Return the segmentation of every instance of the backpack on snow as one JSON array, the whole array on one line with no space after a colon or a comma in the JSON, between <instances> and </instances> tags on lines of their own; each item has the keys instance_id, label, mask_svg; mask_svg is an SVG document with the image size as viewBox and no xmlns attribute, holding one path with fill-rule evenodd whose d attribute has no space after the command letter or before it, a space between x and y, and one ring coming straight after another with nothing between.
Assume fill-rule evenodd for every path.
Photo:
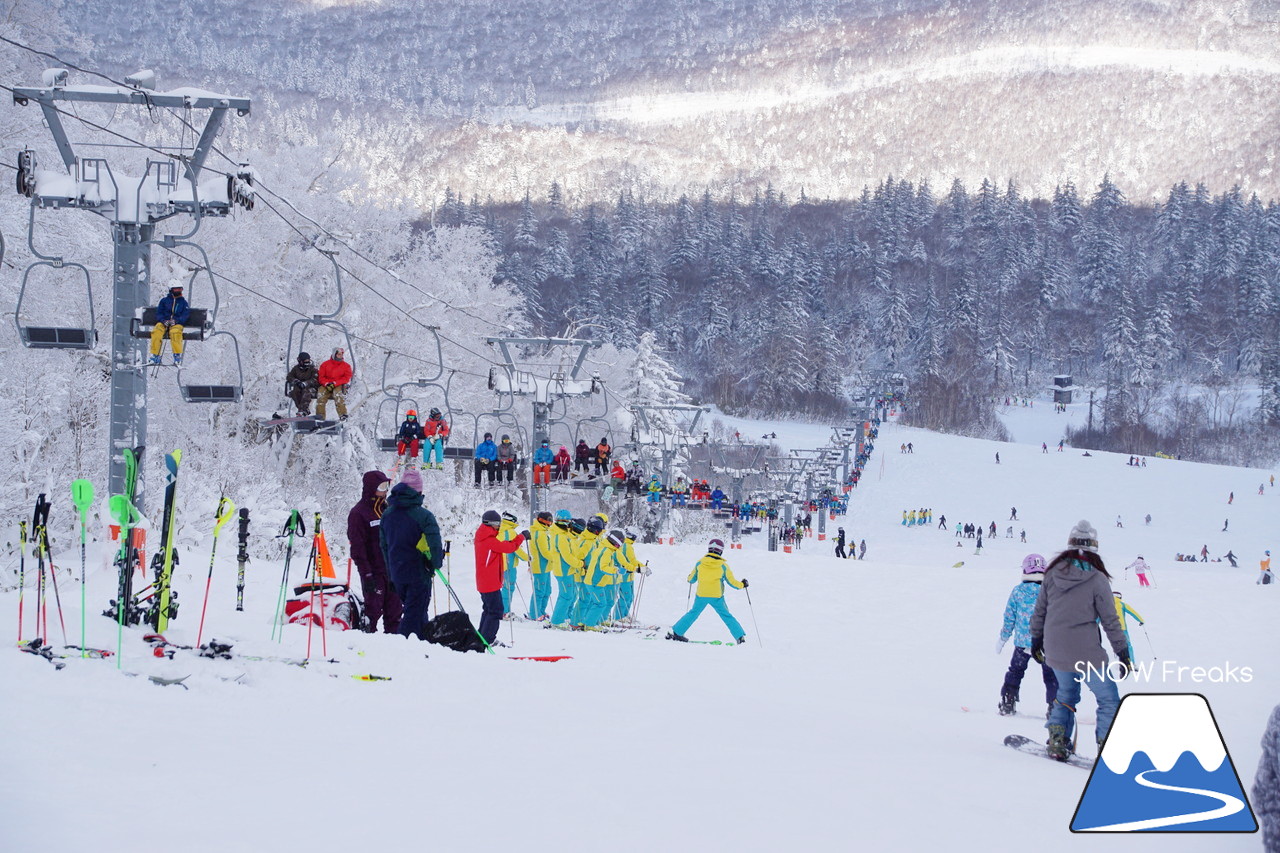
<instances>
[{"instance_id":1,"label":"backpack on snow","mask_svg":"<svg viewBox=\"0 0 1280 853\"><path fill-rule=\"evenodd\" d=\"M466 612L459 610L441 614L427 623L424 632L425 640L461 652L473 651L484 652L486 647Z\"/></svg>"},{"instance_id":2,"label":"backpack on snow","mask_svg":"<svg viewBox=\"0 0 1280 853\"><path fill-rule=\"evenodd\" d=\"M319 584L308 582L294 588L295 598L285 602L285 613L288 622L306 624L309 620L316 626L331 630L364 630L368 627L362 601L346 584L334 583Z\"/></svg>"}]
</instances>

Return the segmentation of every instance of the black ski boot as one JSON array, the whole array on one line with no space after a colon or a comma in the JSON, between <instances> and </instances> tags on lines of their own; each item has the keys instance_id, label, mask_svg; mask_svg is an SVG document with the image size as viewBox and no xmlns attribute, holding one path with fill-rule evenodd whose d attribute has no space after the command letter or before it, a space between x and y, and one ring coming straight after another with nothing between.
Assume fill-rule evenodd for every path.
<instances>
[{"instance_id":1,"label":"black ski boot","mask_svg":"<svg viewBox=\"0 0 1280 853\"><path fill-rule=\"evenodd\" d=\"M998 708L999 715L1006 716L1013 715L1016 711L1017 695L1009 692L1002 692Z\"/></svg>"},{"instance_id":2,"label":"black ski boot","mask_svg":"<svg viewBox=\"0 0 1280 853\"><path fill-rule=\"evenodd\" d=\"M687 638L674 632L675 631L669 631L666 635L665 639L670 640L681 642L688 642Z\"/></svg>"},{"instance_id":3,"label":"black ski boot","mask_svg":"<svg viewBox=\"0 0 1280 853\"><path fill-rule=\"evenodd\" d=\"M737 638L736 643L739 644L745 644L746 640L746 639L745 635L742 636Z\"/></svg>"}]
</instances>

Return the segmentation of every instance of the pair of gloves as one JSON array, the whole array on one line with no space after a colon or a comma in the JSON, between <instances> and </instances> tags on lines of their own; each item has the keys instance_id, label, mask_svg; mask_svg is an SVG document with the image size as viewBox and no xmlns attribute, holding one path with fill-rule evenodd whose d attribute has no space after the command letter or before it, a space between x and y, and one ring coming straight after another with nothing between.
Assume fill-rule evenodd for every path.
<instances>
[{"instance_id":1,"label":"pair of gloves","mask_svg":"<svg viewBox=\"0 0 1280 853\"><path fill-rule=\"evenodd\" d=\"M1033 636L1031 643L1030 653L1033 659L1038 663L1044 664L1045 658L1042 636ZM1119 677L1125 679L1134 666L1126 650L1118 655L1118 662L1120 666Z\"/></svg>"}]
</instances>

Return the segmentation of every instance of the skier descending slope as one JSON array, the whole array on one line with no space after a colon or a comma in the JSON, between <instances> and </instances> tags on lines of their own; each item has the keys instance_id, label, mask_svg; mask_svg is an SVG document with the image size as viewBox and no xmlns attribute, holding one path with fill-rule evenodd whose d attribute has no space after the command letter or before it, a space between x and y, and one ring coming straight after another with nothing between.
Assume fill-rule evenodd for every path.
<instances>
[{"instance_id":1,"label":"skier descending slope","mask_svg":"<svg viewBox=\"0 0 1280 853\"><path fill-rule=\"evenodd\" d=\"M693 607L673 627L665 639L687 642L685 634L706 607L710 606L717 612L739 644L745 643L745 632L729 611L724 600L724 583L728 582L733 588L742 589L750 586L745 578L738 582L723 557L724 543L718 538L709 541L708 552L696 565L687 580L691 584L698 583Z\"/></svg>"},{"instance_id":2,"label":"skier descending slope","mask_svg":"<svg viewBox=\"0 0 1280 853\"><path fill-rule=\"evenodd\" d=\"M1047 725L1049 736L1047 751L1051 757L1061 760L1069 759L1082 681L1093 692L1098 703L1096 737L1099 747L1105 740L1119 704L1118 688L1105 671L1108 659L1100 643L1095 621L1100 622L1125 673L1131 668L1125 637L1115 610L1108 572L1098 553L1097 532L1089 522L1081 519L1070 532L1067 549L1053 559L1046 572L1030 625L1032 657L1052 667L1059 685Z\"/></svg>"},{"instance_id":3,"label":"skier descending slope","mask_svg":"<svg viewBox=\"0 0 1280 853\"><path fill-rule=\"evenodd\" d=\"M1028 554L1023 561L1021 582L1010 592L1004 613L1003 622L997 645L998 654L1012 635L1016 645L1002 687L999 708L1000 715L1013 715L1020 696L1020 686L1031 658L1029 650L1031 643L1030 622L1041 587L1045 568L1044 558L1038 554ZM1041 663L1047 703L1050 711L1057 691L1057 679L1049 665Z\"/></svg>"}]
</instances>

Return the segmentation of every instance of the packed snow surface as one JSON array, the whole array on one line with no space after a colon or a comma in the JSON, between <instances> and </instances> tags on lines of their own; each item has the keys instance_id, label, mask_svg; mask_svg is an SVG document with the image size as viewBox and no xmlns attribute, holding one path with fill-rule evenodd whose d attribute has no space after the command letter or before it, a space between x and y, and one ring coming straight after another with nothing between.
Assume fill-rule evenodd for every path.
<instances>
[{"instance_id":1,"label":"packed snow surface","mask_svg":"<svg viewBox=\"0 0 1280 853\"><path fill-rule=\"evenodd\" d=\"M991 850L993 845L1051 851L1078 847L1067 828L1088 775L1001 746L1007 733L1043 738L1043 693L1034 667L1023 684L1019 717L999 717L994 710L1011 648L994 652L1003 608L1026 552L1055 555L1078 518L1092 520L1117 588L1147 623L1130 627L1138 661L1156 664L1147 682L1125 681L1125 692L1197 692L1207 696L1246 790L1257 768L1260 734L1280 694L1273 639L1278 587L1254 585L1262 551L1276 546L1277 495L1266 471L1149 458L1147 468L1129 467L1123 455L1056 451L1052 407L1038 408L1019 445L957 438L886 424L847 516L832 522L869 545L865 562L836 560L829 541L806 540L800 554L769 553L758 533L727 555L736 575L750 579L751 600L731 589L727 602L748 633L747 646L687 645L630 635L559 632L522 622L502 624L502 655L461 654L394 636L331 632L307 668L269 660L156 659L135 629L125 630L122 661L68 659L65 670L18 651L0 656L8 723L0 729L0 818L6 851L133 851L152 840L183 851L362 849L412 839L431 850ZM269 640L282 563L261 557L249 565L245 612L235 612L234 525L228 525L218 552L205 635L234 643L239 654L303 657L307 629L289 625L280 644ZM669 627L687 608L686 574L704 550L700 541L637 548L653 569L639 604L640 621ZM116 585L105 538L93 530L87 588L89 645L115 648L116 626L100 614ZM69 643L79 636L79 560L69 499L59 501L52 518ZM167 634L174 643L194 643L209 556L210 537L183 556L175 581L183 609ZM1093 846L1131 850L1257 850L1258 836L1090 837ZM478 615L468 531L453 531L452 579L469 611ZM731 639L709 609L688 633L695 640ZM956 540L955 523L998 527L978 556L973 539ZM0 593L0 630L16 638L17 591ZM1087 692L1081 708L1080 751L1092 756L1094 704ZM1241 564L1174 562L1205 544L1214 558L1231 548ZM935 512L931 527L902 527L901 511L926 506ZM1125 567L1142 553L1156 585L1141 589ZM33 560L27 559L26 637L32 636ZM212 507L184 507L187 525L211 523ZM187 676L189 689L153 684L148 675ZM556 663L509 660L506 655L560 655L574 658ZM274 530L254 529L249 551L261 553ZM446 488L442 472L427 472L428 490ZM345 541L335 531L331 545L345 564ZM55 646L63 638L50 600ZM290 576L301 582L305 549Z\"/></svg>"}]
</instances>

